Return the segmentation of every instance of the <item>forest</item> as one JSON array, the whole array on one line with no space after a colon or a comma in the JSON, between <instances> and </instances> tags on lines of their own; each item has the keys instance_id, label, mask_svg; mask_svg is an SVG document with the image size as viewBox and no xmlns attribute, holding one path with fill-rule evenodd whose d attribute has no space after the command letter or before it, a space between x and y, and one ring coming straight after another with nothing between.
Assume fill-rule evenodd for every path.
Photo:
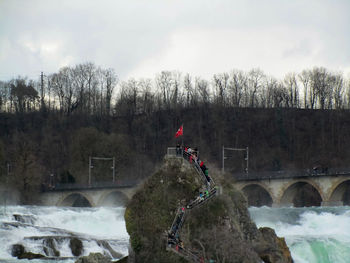
<instances>
[{"instance_id":1,"label":"forest","mask_svg":"<svg viewBox=\"0 0 350 263\"><path fill-rule=\"evenodd\" d=\"M316 165L327 167L346 168L350 158L350 80L345 78L341 72L333 72L321 67L304 70L300 73L289 73L281 80L267 75L259 69L253 69L247 72L236 70L215 75L209 80L174 71L162 71L152 79L129 79L121 82L113 69L104 69L90 62L60 69L57 73L39 76L36 81L21 76L8 81L0 81L0 185L9 184L20 191L25 202L31 202L35 192L39 192L43 185L62 183L88 183L89 157L115 157L116 180L139 180L149 176L165 155L168 147L179 143L198 148L202 159L213 167L221 168L222 145L241 148L249 147L249 171L271 171L309 169ZM92 182L103 182L112 180L111 162L93 161ZM227 170L233 174L242 172L245 166L244 153L234 151L228 155ZM181 124L184 128L184 135L177 140L173 137Z\"/></svg>"}]
</instances>

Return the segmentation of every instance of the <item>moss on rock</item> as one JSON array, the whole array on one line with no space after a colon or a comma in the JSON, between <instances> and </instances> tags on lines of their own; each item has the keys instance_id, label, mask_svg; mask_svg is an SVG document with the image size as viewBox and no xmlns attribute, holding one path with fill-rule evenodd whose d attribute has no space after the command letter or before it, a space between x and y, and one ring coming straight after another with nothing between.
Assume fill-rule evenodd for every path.
<instances>
[{"instance_id":1,"label":"moss on rock","mask_svg":"<svg viewBox=\"0 0 350 263\"><path fill-rule=\"evenodd\" d=\"M261 262L261 260L274 260L269 262L292 262L290 255L284 251L287 247L283 239L278 239L273 230L266 235L257 228L250 218L246 200L240 191L236 190L233 183L222 178L215 177L216 183L221 186L221 194L213 198L204 204L186 212L186 219L181 231L181 236L185 247L203 256L206 261L212 258L216 262ZM200 178L194 169L184 159L167 157L162 167L153 175L149 178L134 196L128 205L125 214L126 227L130 237L131 250L128 262L186 262L188 261L171 252L166 251L166 241L167 231L173 222L177 209L180 205L184 206L196 197L203 186ZM269 245L270 240L274 241Z\"/></svg>"}]
</instances>

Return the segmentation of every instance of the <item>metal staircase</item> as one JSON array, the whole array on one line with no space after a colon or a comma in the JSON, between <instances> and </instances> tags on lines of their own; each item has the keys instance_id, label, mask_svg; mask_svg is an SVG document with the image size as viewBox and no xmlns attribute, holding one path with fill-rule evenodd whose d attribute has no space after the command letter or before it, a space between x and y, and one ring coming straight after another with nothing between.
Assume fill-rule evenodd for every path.
<instances>
[{"instance_id":1,"label":"metal staircase","mask_svg":"<svg viewBox=\"0 0 350 263\"><path fill-rule=\"evenodd\" d=\"M188 203L185 207L178 208L177 212L171 227L168 233L167 241L167 245L166 249L175 253L183 257L192 262L204 263L205 261L203 257L201 257L199 253L184 248L181 240L179 234L186 217L186 213L190 210L199 207L215 196L217 193L217 189L214 181L210 176L205 174L197 161L193 159L191 154L187 152L182 151L181 157L188 161L192 165L203 182L204 186L207 190L204 193Z\"/></svg>"}]
</instances>

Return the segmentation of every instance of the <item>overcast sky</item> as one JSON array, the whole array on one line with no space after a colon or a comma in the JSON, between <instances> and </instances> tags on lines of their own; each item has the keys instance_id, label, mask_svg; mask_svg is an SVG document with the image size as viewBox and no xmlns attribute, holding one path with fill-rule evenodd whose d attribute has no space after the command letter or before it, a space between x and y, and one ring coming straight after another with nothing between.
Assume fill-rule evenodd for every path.
<instances>
[{"instance_id":1,"label":"overcast sky","mask_svg":"<svg viewBox=\"0 0 350 263\"><path fill-rule=\"evenodd\" d=\"M350 0L173 0L124 0L0 0L0 80L6 80L19 75L37 78L42 70L47 74L56 72L62 67L90 61L104 68L114 68L120 79L147 77L152 78L162 70L176 70L209 79L216 73L228 72L233 69L248 70L258 67L268 74L280 78L290 71L299 72L303 69L322 66L332 70L341 70L346 73L350 71Z\"/></svg>"}]
</instances>

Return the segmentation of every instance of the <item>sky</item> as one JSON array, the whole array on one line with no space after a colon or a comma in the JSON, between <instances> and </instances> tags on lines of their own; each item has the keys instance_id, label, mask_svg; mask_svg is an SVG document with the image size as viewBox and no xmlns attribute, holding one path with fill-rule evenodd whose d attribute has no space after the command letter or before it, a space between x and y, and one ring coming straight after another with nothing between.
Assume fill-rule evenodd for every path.
<instances>
[{"instance_id":1,"label":"sky","mask_svg":"<svg viewBox=\"0 0 350 263\"><path fill-rule=\"evenodd\" d=\"M246 71L255 68L259 68L269 75L280 78L290 72L297 72L317 66L350 74L350 0L175 0L25 0L0 0L0 80L7 80L20 75L34 79L39 77L41 70L46 74L54 73L64 66L73 66L80 63L92 62L103 68L113 68L121 80L132 78L153 78L163 70L174 70L209 79L215 74L226 72L236 69Z\"/></svg>"}]
</instances>

